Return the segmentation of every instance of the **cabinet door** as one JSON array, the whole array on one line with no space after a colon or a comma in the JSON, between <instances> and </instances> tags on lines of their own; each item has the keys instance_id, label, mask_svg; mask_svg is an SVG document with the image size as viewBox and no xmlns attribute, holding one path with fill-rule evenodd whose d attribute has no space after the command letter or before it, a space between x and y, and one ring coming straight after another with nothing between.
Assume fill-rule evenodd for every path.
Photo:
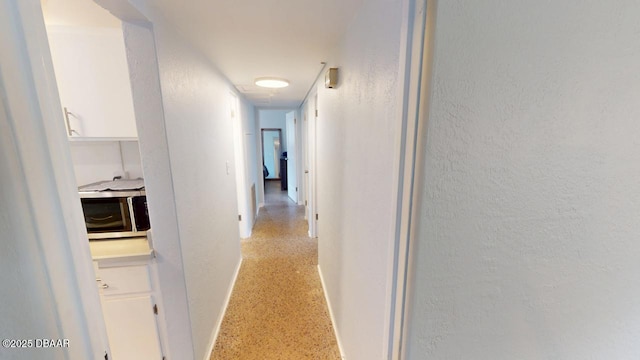
<instances>
[{"instance_id":1,"label":"cabinet door","mask_svg":"<svg viewBox=\"0 0 640 360\"><path fill-rule=\"evenodd\" d=\"M118 360L161 360L162 356L153 304L151 296L146 295L142 296L119 298L103 298L103 307L112 358Z\"/></svg>"},{"instance_id":2,"label":"cabinet door","mask_svg":"<svg viewBox=\"0 0 640 360\"><path fill-rule=\"evenodd\" d=\"M47 29L55 74L62 106L68 110L68 125L73 130L72 137L90 138L94 137L123 138L137 137L132 96L123 35L121 29L69 27L63 26L49 26Z\"/></svg>"},{"instance_id":3,"label":"cabinet door","mask_svg":"<svg viewBox=\"0 0 640 360\"><path fill-rule=\"evenodd\" d=\"M107 296L129 295L130 296L141 293L151 293L151 287L148 266L143 266L126 266L102 268L99 271L101 281L101 285L105 285L102 290L102 295Z\"/></svg>"}]
</instances>

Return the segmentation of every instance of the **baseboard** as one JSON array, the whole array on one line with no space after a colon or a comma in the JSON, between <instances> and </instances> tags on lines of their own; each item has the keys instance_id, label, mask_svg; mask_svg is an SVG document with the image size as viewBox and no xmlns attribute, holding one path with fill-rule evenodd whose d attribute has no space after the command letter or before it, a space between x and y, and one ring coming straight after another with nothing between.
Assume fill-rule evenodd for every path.
<instances>
[{"instance_id":1,"label":"baseboard","mask_svg":"<svg viewBox=\"0 0 640 360\"><path fill-rule=\"evenodd\" d=\"M338 331L336 326L336 322L333 313L331 304L325 283L320 265L318 263L318 271L322 286L324 295L326 300L331 320L340 353L342 360L347 360L343 349Z\"/></svg>"},{"instance_id":2,"label":"baseboard","mask_svg":"<svg viewBox=\"0 0 640 360\"><path fill-rule=\"evenodd\" d=\"M225 316L234 287L237 280L240 268L243 261L242 256L235 270L235 273L233 277L233 281L231 283L225 300L224 307L222 313L217 322L216 327L212 335L212 338L210 343L208 352L206 354L204 360L209 360L211 356L214 347L221 328L222 323Z\"/></svg>"}]
</instances>

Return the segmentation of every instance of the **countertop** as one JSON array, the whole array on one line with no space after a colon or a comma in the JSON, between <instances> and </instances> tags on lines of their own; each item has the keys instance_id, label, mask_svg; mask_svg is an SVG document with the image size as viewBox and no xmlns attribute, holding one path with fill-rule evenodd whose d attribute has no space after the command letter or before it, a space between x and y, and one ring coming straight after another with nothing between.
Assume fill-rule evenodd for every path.
<instances>
[{"instance_id":1,"label":"countertop","mask_svg":"<svg viewBox=\"0 0 640 360\"><path fill-rule=\"evenodd\" d=\"M149 260L154 256L153 251L146 237L141 237L137 238L133 238L109 240L93 240L89 241L90 249L93 260L101 262L135 261L140 260Z\"/></svg>"}]
</instances>

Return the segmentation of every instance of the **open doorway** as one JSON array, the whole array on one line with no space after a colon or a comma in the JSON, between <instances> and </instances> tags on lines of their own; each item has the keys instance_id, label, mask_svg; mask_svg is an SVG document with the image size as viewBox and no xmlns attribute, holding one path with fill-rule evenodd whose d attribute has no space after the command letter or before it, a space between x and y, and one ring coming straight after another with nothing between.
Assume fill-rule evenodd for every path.
<instances>
[{"instance_id":1,"label":"open doorway","mask_svg":"<svg viewBox=\"0 0 640 360\"><path fill-rule=\"evenodd\" d=\"M235 93L229 92L229 111L233 129L234 145L234 162L236 181L236 188L239 219L239 230L240 238L246 238L250 236L252 227L255 221L256 213L255 184L252 183L252 179L247 167L248 160L247 157L247 152L245 148L245 136L243 132L243 126L239 100Z\"/></svg>"},{"instance_id":2,"label":"open doorway","mask_svg":"<svg viewBox=\"0 0 640 360\"><path fill-rule=\"evenodd\" d=\"M275 191L282 192L283 199L298 204L300 200L298 196L299 191L298 176L299 167L298 162L299 133L301 124L297 121L298 111L293 109L258 109L257 126L260 130L258 162L257 167L263 176L262 188L259 195L261 199L261 207L267 203L267 191Z\"/></svg>"},{"instance_id":3,"label":"open doorway","mask_svg":"<svg viewBox=\"0 0 640 360\"><path fill-rule=\"evenodd\" d=\"M158 308L165 309L160 291L160 276L154 253L162 246L153 247L150 222L164 209L156 206L159 192L151 196L157 198L147 204L146 179L143 173L143 165L138 120L140 107L134 108L134 96L131 83L129 60L134 53L145 51L144 58L155 59L155 50L126 46L124 32L129 25L94 2L62 1L42 1L42 8L49 53L57 91L55 95L67 135L64 145L66 155L71 161L75 179L67 182L81 199L73 205L83 214L85 232L78 234L80 241L72 243L73 251L82 251L91 257L76 257L74 267L79 269L90 268L94 271L82 271L83 276L90 277L91 286L81 287L86 304L95 308L87 318L93 330L92 341L101 358L131 358L132 349L136 349L135 356L149 358L160 358L167 354L167 335L164 313L159 313ZM155 244L161 244L169 220L153 228ZM69 6L77 4L77 11L69 11ZM150 216L149 208L155 208L155 216ZM134 38L130 30L129 41Z\"/></svg>"}]
</instances>

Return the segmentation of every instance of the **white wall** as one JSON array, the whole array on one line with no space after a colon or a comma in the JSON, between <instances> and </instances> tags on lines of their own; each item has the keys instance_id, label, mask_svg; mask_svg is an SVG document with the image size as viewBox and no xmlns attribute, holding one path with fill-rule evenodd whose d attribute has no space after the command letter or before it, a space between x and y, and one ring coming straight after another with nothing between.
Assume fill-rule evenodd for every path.
<instances>
[{"instance_id":1,"label":"white wall","mask_svg":"<svg viewBox=\"0 0 640 360\"><path fill-rule=\"evenodd\" d=\"M103 180L110 180L116 175L124 171L128 173L129 178L135 179L143 176L139 149L137 141L125 141L121 142L113 141L74 141L70 143L71 153L77 185L83 185ZM122 157L120 151L120 145L122 150Z\"/></svg>"},{"instance_id":2,"label":"white wall","mask_svg":"<svg viewBox=\"0 0 640 360\"><path fill-rule=\"evenodd\" d=\"M49 288L49 277L47 272L46 261L41 250L42 237L37 231L34 216L31 211L29 193L13 135L3 102L5 93L8 89L0 85L0 117L0 183L0 253L2 257L0 264L0 297L2 305L0 309L0 338L7 339L62 338L62 333L58 326L60 315L55 305L55 299ZM0 348L0 359L43 359L47 358L60 359L67 359L66 349L55 349L44 354L41 349L30 348L24 349L6 348Z\"/></svg>"},{"instance_id":3,"label":"white wall","mask_svg":"<svg viewBox=\"0 0 640 360\"><path fill-rule=\"evenodd\" d=\"M99 6L94 1L74 0L47 0L41 2L45 18L48 25L74 26L97 27L102 27L121 28L121 21L106 10Z\"/></svg>"},{"instance_id":4,"label":"white wall","mask_svg":"<svg viewBox=\"0 0 640 360\"><path fill-rule=\"evenodd\" d=\"M418 230L413 305L409 317L409 359L640 359L640 242L640 161L640 120L640 41L639 3L635 1L602 2L569 0L560 2L455 0L438 2L432 99L428 129Z\"/></svg>"},{"instance_id":5,"label":"white wall","mask_svg":"<svg viewBox=\"0 0 640 360\"><path fill-rule=\"evenodd\" d=\"M282 140L286 139L286 113L291 110L272 110L260 109L258 112L258 116L259 128L262 129L266 128L281 129L282 131ZM286 144L283 144L283 150L281 151L286 151Z\"/></svg>"},{"instance_id":6,"label":"white wall","mask_svg":"<svg viewBox=\"0 0 640 360\"><path fill-rule=\"evenodd\" d=\"M159 316L166 324L166 332L171 335L166 338L163 347L166 356L171 357L176 354L189 359L194 357L193 343L185 277L171 165L163 106L163 102L153 29L145 24L122 23L127 52L127 58L131 79L132 90L141 157L145 175L145 184L153 235L153 245L156 258L154 264L158 274L158 284L161 295Z\"/></svg>"},{"instance_id":7,"label":"white wall","mask_svg":"<svg viewBox=\"0 0 640 360\"><path fill-rule=\"evenodd\" d=\"M33 347L38 345L35 339L69 339L69 348L44 349L32 348L0 348L0 359L93 359L102 357L106 348L104 341L104 327L100 325L101 312L79 199L72 168L69 150L39 1L1 1L0 6L0 182L0 297L0 339L31 339Z\"/></svg>"},{"instance_id":8,"label":"white wall","mask_svg":"<svg viewBox=\"0 0 640 360\"><path fill-rule=\"evenodd\" d=\"M387 305L388 258L394 232L394 175L398 144L396 140L400 119L398 112L398 82L402 1L377 0L365 2L352 21L329 66L339 68L339 83L337 89L326 89L321 84L318 89L317 156L318 231L319 263L342 346L347 359L385 359L385 320Z\"/></svg>"},{"instance_id":9,"label":"white wall","mask_svg":"<svg viewBox=\"0 0 640 360\"><path fill-rule=\"evenodd\" d=\"M234 165L233 128L229 110L229 93L234 87L210 64L207 59L174 31L172 26L153 10L153 5L142 0L135 3L153 23L157 52L165 122L168 151L179 232L179 242L187 294L195 359L204 359L210 350L215 332L225 306L225 301L241 257L240 250L237 202ZM246 109L247 104L241 104L241 108ZM230 167L227 173L227 162Z\"/></svg>"},{"instance_id":10,"label":"white wall","mask_svg":"<svg viewBox=\"0 0 640 360\"><path fill-rule=\"evenodd\" d=\"M188 46L186 42L162 24L155 24L156 38L164 103L165 116L181 243L196 359L204 358L218 318L222 314L225 298L241 255L237 215L235 173L226 171L226 162L234 166L233 139L232 123L229 116L227 95L231 88L226 82L201 55Z\"/></svg>"}]
</instances>

